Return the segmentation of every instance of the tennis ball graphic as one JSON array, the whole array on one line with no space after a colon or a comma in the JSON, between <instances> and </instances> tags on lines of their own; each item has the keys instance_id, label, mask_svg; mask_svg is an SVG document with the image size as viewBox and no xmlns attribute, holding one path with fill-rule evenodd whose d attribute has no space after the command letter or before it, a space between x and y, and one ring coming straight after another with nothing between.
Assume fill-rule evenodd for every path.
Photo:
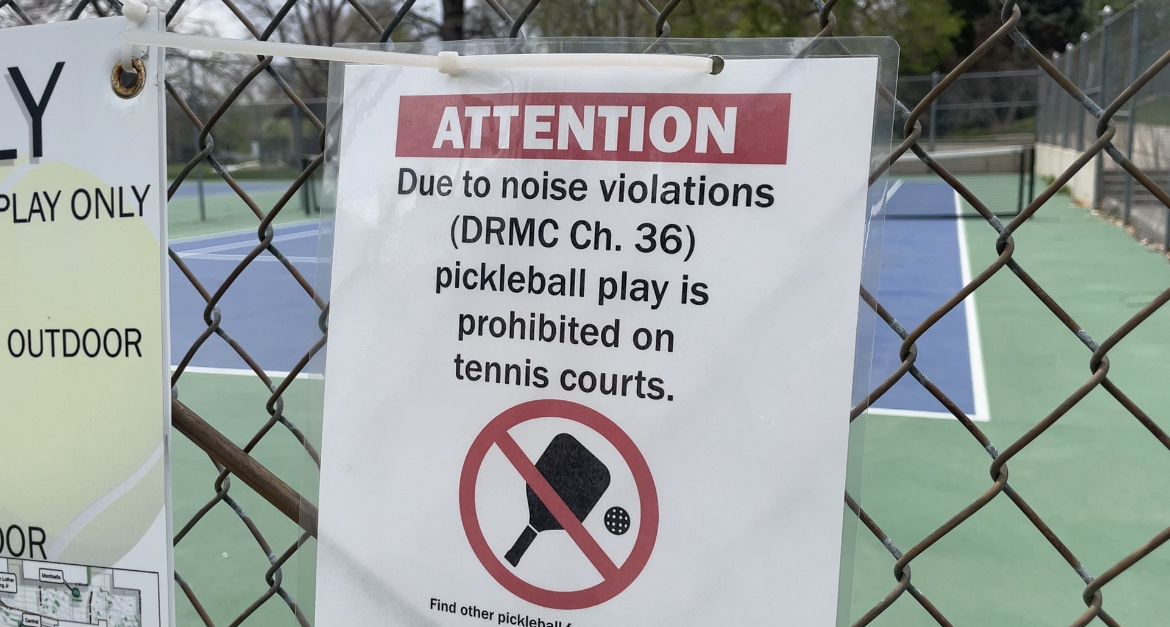
<instances>
[{"instance_id":1,"label":"tennis ball graphic","mask_svg":"<svg viewBox=\"0 0 1170 627\"><path fill-rule=\"evenodd\" d=\"M160 446L163 428L166 374L161 360L162 322L159 242L137 213L138 205L129 186L112 185L70 165L45 159L36 165L22 161L0 168L0 193L8 196L12 209L0 215L0 295L0 376L6 393L0 394L0 417L4 418L4 436L0 441L0 478L8 488L0 504L0 522L44 528L50 558L96 565L112 564L134 546L163 507L165 484ZM83 334L91 328L104 335L105 345L97 356L87 357L84 350L67 358L63 328ZM110 218L104 206L113 201L134 218ZM130 328L141 337L132 351L124 344ZM123 338L114 358L108 354L118 333Z\"/></svg>"}]
</instances>

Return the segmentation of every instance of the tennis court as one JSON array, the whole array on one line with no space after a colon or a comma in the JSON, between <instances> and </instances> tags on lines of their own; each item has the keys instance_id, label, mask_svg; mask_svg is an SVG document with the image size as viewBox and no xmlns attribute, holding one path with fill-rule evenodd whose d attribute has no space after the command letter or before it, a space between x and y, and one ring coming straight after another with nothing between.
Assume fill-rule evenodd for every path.
<instances>
[{"instance_id":1,"label":"tennis court","mask_svg":"<svg viewBox=\"0 0 1170 627\"><path fill-rule=\"evenodd\" d=\"M1105 391L1097 389L1009 463L1012 487L1059 536L1090 573L1098 575L1161 531L1170 508L1167 461L1160 444ZM962 386L948 385L948 379L961 379L965 360L957 349L948 360L930 353L947 353L947 345L931 335L941 328L968 329L968 339L983 356L989 421L976 423L1001 452L1028 431L1089 377L1088 350L1006 268L920 340L917 366L963 407ZM955 625L1070 625L1085 609L1068 601L1079 596L1085 584L1015 505L1001 495L913 561L914 581L923 581L922 591ZM878 410L866 418L860 501L902 553L910 549L991 487L990 456L957 420L930 420ZM1163 257L1134 243L1125 232L1072 204L1067 195L1057 195L1017 231L1015 259L1099 342L1166 287L1170 272ZM921 263L935 265L959 249L960 267L985 268L996 258L996 233L983 219L942 219L931 216L886 220L883 264ZM1170 395L1164 383L1170 375L1170 316L1159 312L1112 351L1109 378L1143 407L1167 407ZM1161 592L1170 581L1170 556L1156 552L1110 586L1111 613L1120 624L1161 625L1170 606ZM883 268L880 300L910 329L955 292L954 267L915 278ZM894 589L893 556L865 528L860 529L854 575L853 618L857 618ZM927 214L956 209L954 192L942 184L909 176L891 199L890 210L899 210L898 197ZM906 593L872 624L917 627L938 624ZM979 198L1007 197L1014 188L1003 174L959 176ZM878 329L874 379L892 371L898 361L881 355L901 345L893 333L884 338ZM950 289L930 289L931 280L949 280ZM957 211L966 215L974 211L961 201ZM912 299L901 291L918 288Z\"/></svg>"},{"instance_id":2,"label":"tennis court","mask_svg":"<svg viewBox=\"0 0 1170 627\"><path fill-rule=\"evenodd\" d=\"M226 504L213 507L179 540L175 550L176 573L195 590L215 624L228 624L271 589L262 579L247 574L269 571L273 559L298 540L298 526L237 479ZM317 339L318 308L278 261L267 251L245 271L220 303L221 323L278 381ZM226 183L207 181L204 188L206 222L200 219L195 181L189 179L169 202L171 245L198 279L213 291L255 245L258 220ZM203 416L216 417L215 428L243 447L270 418L264 408L271 393L242 360L222 339L213 336L201 347L178 386L179 399ZM217 491L218 472L206 454L184 437L172 439L172 493L176 533L205 507ZM170 261L172 362L176 365L206 326L203 321L204 300L174 263ZM296 438L279 424L272 434L260 440L250 454L297 489L304 489L308 459ZM293 205L278 220L276 245L311 282L314 278L317 226ZM285 393L287 417L302 426L321 398L321 379L301 377ZM282 569L282 584L298 599L305 615L312 617L312 582L298 582L301 573L312 572L311 555L300 552ZM273 207L292 181L243 181L242 187L260 207ZM256 609L251 619L261 625L289 625L289 610L281 600L270 600ZM176 586L176 608L178 625L204 624L198 612ZM246 513L251 528L243 523L235 508ZM282 315L264 316L277 309ZM215 545L215 553L201 549ZM265 540L260 545L253 531Z\"/></svg>"},{"instance_id":3,"label":"tennis court","mask_svg":"<svg viewBox=\"0 0 1170 627\"><path fill-rule=\"evenodd\" d=\"M218 305L222 316L221 326L235 337L246 338L248 351L264 371L290 372L317 337L317 320L320 310L279 259L266 250L243 271L236 284L238 288L229 290ZM219 286L257 244L256 232L252 230L180 240L172 243L172 249L204 285ZM172 261L171 278L172 346L189 348L207 327L203 317L205 301ZM315 222L277 226L273 244L310 282L315 279L318 228ZM225 341L206 342L189 365L197 369L212 370L248 369L248 365ZM183 355L175 354L176 363Z\"/></svg>"},{"instance_id":4,"label":"tennis court","mask_svg":"<svg viewBox=\"0 0 1170 627\"><path fill-rule=\"evenodd\" d=\"M1111 399L1098 390L1011 463L1011 485L1051 524L1090 571L1099 573L1158 532L1170 511L1170 464L1151 437ZM1005 269L919 340L917 365L956 401L1003 451L1089 376L1084 347ZM989 488L987 452L921 386L907 378L888 393L866 419L861 501L903 552ZM913 563L930 599L958 624L1050 624L1052 615L1073 618L1084 609L1068 605L1084 586L1026 518L1009 502L998 498ZM1161 257L1133 243L1126 234L1058 196L1017 232L1018 258L1095 338L1105 336L1170 281L1170 271ZM878 298L908 328L913 328L995 257L995 233L984 221L940 216L972 213L947 185L914 175L894 176L889 187ZM316 338L317 308L276 259L266 252L242 274L220 305L223 329L242 339L261 367L274 373L288 372ZM197 591L216 622L226 624L268 588L254 578L230 576L232 564L245 573L267 568L270 560L232 510L219 505L190 534L215 536L215 543L187 540L176 548L176 569ZM261 408L270 393L258 379L238 375L248 368L222 340L213 337L197 354L180 385L180 398L241 445L269 418ZM1170 406L1170 363L1158 357L1170 354L1170 315L1156 315L1113 351L1110 377L1144 407ZM182 238L183 226L174 231L173 249L204 283L216 286L255 245L255 232L236 222L229 232ZM1111 586L1111 594L1134 602L1115 604L1121 624L1157 624L1170 606L1158 592L1169 580L1170 557L1155 554ZM174 440L175 520L181 526L211 497L217 474L207 457L185 439ZM893 557L863 528L858 538L852 604L855 619L894 588ZM203 300L172 265L172 346L186 348L203 329ZM296 540L297 527L243 485L232 490L277 555ZM318 227L312 221L277 225L275 244L307 278L314 278ZM304 477L306 456L291 433L263 439L253 455L284 478ZM320 380L305 377L286 394L286 414L295 422L319 409ZM875 339L874 380L896 369L901 339L881 325ZM904 626L937 625L907 594L874 624ZM288 581L311 572L300 554L284 570L284 582L311 617L312 581ZM1004 193L1011 175L970 175L962 179L981 197ZM265 623L288 624L284 603L268 602L255 615ZM177 605L181 624L196 624L195 610L179 592ZM214 556L194 548L211 544L226 547ZM1070 257L1069 241L1085 251Z\"/></svg>"}]
</instances>

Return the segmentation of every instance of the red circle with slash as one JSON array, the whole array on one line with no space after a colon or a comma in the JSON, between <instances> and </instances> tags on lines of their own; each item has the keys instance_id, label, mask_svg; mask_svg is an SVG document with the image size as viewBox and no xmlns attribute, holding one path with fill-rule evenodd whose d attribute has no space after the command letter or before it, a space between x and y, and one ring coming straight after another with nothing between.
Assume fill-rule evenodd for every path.
<instances>
[{"instance_id":1,"label":"red circle with slash","mask_svg":"<svg viewBox=\"0 0 1170 627\"><path fill-rule=\"evenodd\" d=\"M489 422L473 442L462 469L459 490L459 498L462 522L472 549L485 568L503 587L522 599L547 608L564 610L581 609L596 606L617 596L633 582L646 566L656 541L659 519L657 493L648 465L630 437L610 419L589 407L565 400L545 399L526 402L508 409ZM526 421L550 417L571 420L592 429L613 445L631 470L639 496L641 520L634 546L626 560L619 566L614 564L539 472L507 431ZM535 586L518 577L489 547L479 522L475 504L476 482L486 454L496 445L538 495L545 505L602 576L603 582L588 588L574 591L554 591Z\"/></svg>"}]
</instances>

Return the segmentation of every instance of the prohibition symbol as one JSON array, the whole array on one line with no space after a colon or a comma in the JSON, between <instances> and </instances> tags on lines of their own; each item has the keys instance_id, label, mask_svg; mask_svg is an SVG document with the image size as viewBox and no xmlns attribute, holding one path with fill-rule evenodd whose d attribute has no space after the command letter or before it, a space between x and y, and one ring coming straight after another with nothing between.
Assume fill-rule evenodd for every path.
<instances>
[{"instance_id":1,"label":"prohibition symbol","mask_svg":"<svg viewBox=\"0 0 1170 627\"><path fill-rule=\"evenodd\" d=\"M617 596L635 580L647 564L656 540L659 518L656 489L646 461L630 437L611 420L595 410L570 401L547 399L527 402L508 409L489 422L473 442L464 463L460 480L459 497L462 522L471 547L488 573L507 590L524 600L551 609L572 610L596 606ZM609 483L608 469L573 438L565 433L556 437L538 461L531 461L509 433L510 429L525 422L544 418L561 418L579 423L601 435L616 449L631 471L637 491L641 518L633 548L622 565L616 565L582 523ZM497 556L488 545L478 518L475 499L477 480L486 455L493 446L497 447L527 483L531 521L506 556ZM602 583L576 591L549 590L532 584L519 577L508 564L515 566L538 533L547 529L563 529L602 577ZM594 512L594 516L605 516L611 534L629 529L629 517L623 509L620 513ZM565 476L590 476L577 490L566 489Z\"/></svg>"}]
</instances>

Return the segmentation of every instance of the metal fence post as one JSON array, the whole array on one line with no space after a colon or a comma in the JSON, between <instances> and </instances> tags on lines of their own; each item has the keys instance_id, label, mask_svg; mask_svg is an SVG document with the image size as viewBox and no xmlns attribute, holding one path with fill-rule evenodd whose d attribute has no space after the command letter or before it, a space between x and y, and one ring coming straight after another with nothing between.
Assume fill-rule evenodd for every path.
<instances>
[{"instance_id":1,"label":"metal fence post","mask_svg":"<svg viewBox=\"0 0 1170 627\"><path fill-rule=\"evenodd\" d=\"M1060 86L1053 81L1045 88L1048 93L1045 103L1045 109L1048 113L1048 144L1057 144L1057 137L1060 132ZM1045 73L1040 73L1040 81L1045 81Z\"/></svg>"},{"instance_id":2,"label":"metal fence post","mask_svg":"<svg viewBox=\"0 0 1170 627\"><path fill-rule=\"evenodd\" d=\"M293 156L292 161L296 169L304 169L306 165L304 157L301 122L301 112L295 104L291 106L291 113L290 118L293 147ZM306 215L311 215L307 191L303 185L299 194L303 210Z\"/></svg>"},{"instance_id":3,"label":"metal fence post","mask_svg":"<svg viewBox=\"0 0 1170 627\"><path fill-rule=\"evenodd\" d=\"M207 221L204 191L204 180L203 169L204 165L201 161L195 169L196 173L199 217L201 222ZM199 115L198 96L198 90L195 83L195 77L192 57L188 54L187 59L188 77L190 89L190 105L195 114ZM198 127L193 126L194 154L198 154L201 150L199 139L200 131Z\"/></svg>"},{"instance_id":4,"label":"metal fence post","mask_svg":"<svg viewBox=\"0 0 1170 627\"><path fill-rule=\"evenodd\" d=\"M1088 69L1087 40L1082 40L1080 45L1077 50L1077 76L1074 82L1083 92L1088 88L1087 81ZM1084 135L1087 111L1080 103L1077 103L1077 118L1076 151L1084 150L1085 146Z\"/></svg>"},{"instance_id":5,"label":"metal fence post","mask_svg":"<svg viewBox=\"0 0 1170 627\"><path fill-rule=\"evenodd\" d=\"M1071 148L1070 131L1070 115L1069 108L1071 100L1067 96L1062 98L1062 133L1060 145L1066 148ZM1075 82L1075 76L1072 75L1073 64L1072 59L1073 54L1071 47L1066 50L1064 58L1064 75Z\"/></svg>"},{"instance_id":6,"label":"metal fence post","mask_svg":"<svg viewBox=\"0 0 1170 627\"><path fill-rule=\"evenodd\" d=\"M938 100L936 99L931 102L929 110L929 132L928 145L930 151L934 151L936 147L936 128L938 105ZM935 71L931 73L931 87L932 91L938 85L939 79L939 72Z\"/></svg>"},{"instance_id":7,"label":"metal fence post","mask_svg":"<svg viewBox=\"0 0 1170 627\"><path fill-rule=\"evenodd\" d=\"M1164 207L1164 219L1163 232L1162 245L1161 249L1163 253L1170 252L1170 207Z\"/></svg>"},{"instance_id":8,"label":"metal fence post","mask_svg":"<svg viewBox=\"0 0 1170 627\"><path fill-rule=\"evenodd\" d=\"M1127 83L1132 83L1137 77L1140 59L1140 17L1141 3L1137 2L1132 7L1130 63L1127 78ZM1135 131L1137 123L1137 115L1136 98L1131 98L1129 104L1128 135L1127 158L1132 161L1134 156ZM1126 176L1126 182L1124 202L1122 210L1122 223L1126 226L1130 225L1134 180L1132 176Z\"/></svg>"},{"instance_id":9,"label":"metal fence post","mask_svg":"<svg viewBox=\"0 0 1170 627\"><path fill-rule=\"evenodd\" d=\"M1170 207L1164 207L1164 221L1163 228L1162 247L1161 249L1163 253L1170 252Z\"/></svg>"},{"instance_id":10,"label":"metal fence post","mask_svg":"<svg viewBox=\"0 0 1170 627\"><path fill-rule=\"evenodd\" d=\"M1100 65L1098 80L1099 88L1097 92L1097 101L1103 108L1108 105L1109 99L1107 89L1109 33L1110 22L1106 20L1101 29L1101 42ZM1100 152L1095 159L1094 190L1092 208L1100 208L1103 201L1103 184L1105 152Z\"/></svg>"},{"instance_id":11,"label":"metal fence post","mask_svg":"<svg viewBox=\"0 0 1170 627\"><path fill-rule=\"evenodd\" d=\"M256 140L258 149L256 156L258 163L258 169L263 171L265 164L264 136L262 110L262 106L258 103L253 106L255 117Z\"/></svg>"},{"instance_id":12,"label":"metal fence post","mask_svg":"<svg viewBox=\"0 0 1170 627\"><path fill-rule=\"evenodd\" d=\"M1038 74L1037 79L1035 129L1035 134L1034 143L1040 141L1047 141L1047 132L1048 118L1046 109L1047 103L1046 87L1043 81L1043 76Z\"/></svg>"}]
</instances>

